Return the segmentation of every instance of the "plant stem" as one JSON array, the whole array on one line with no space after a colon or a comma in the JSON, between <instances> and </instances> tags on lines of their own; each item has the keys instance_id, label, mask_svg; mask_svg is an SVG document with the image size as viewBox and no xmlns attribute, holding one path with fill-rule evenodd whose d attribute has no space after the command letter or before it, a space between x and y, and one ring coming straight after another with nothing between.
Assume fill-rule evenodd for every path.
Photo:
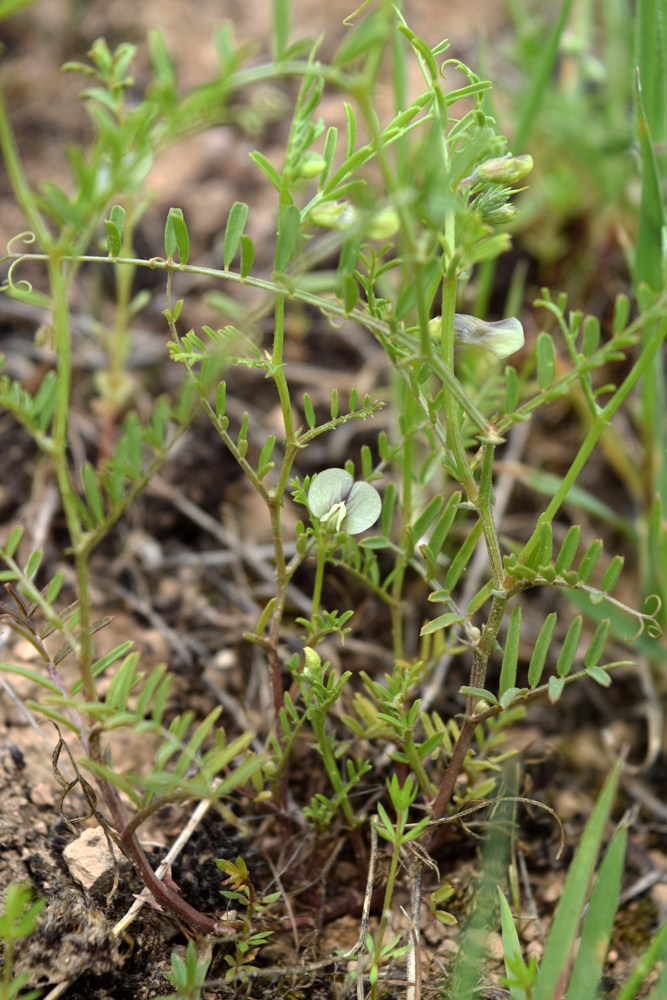
<instances>
[{"instance_id":1,"label":"plant stem","mask_svg":"<svg viewBox=\"0 0 667 1000\"><path fill-rule=\"evenodd\" d=\"M326 532L318 547L318 552L315 581L314 583L312 600L311 617L316 615L319 611L320 606L324 572L326 561L328 545L330 534Z\"/></svg>"},{"instance_id":2,"label":"plant stem","mask_svg":"<svg viewBox=\"0 0 667 1000\"><path fill-rule=\"evenodd\" d=\"M49 253L53 243L51 235L48 228L35 204L35 197L28 184L16 146L13 132L7 116L2 92L0 90L0 142L7 172L13 191L26 218L43 249Z\"/></svg>"},{"instance_id":3,"label":"plant stem","mask_svg":"<svg viewBox=\"0 0 667 1000\"><path fill-rule=\"evenodd\" d=\"M433 793L435 787L429 778L421 758L419 755L413 735L409 733L404 740L403 747L410 763L410 767L418 781L421 790L426 799L429 799Z\"/></svg>"},{"instance_id":4,"label":"plant stem","mask_svg":"<svg viewBox=\"0 0 667 1000\"><path fill-rule=\"evenodd\" d=\"M466 755L470 747L478 719L471 720L475 699L472 695L467 698L466 712L467 718L463 725L436 798L431 806L431 812L434 819L438 819L442 816L450 801L458 778L461 772ZM486 670L488 659L503 618L508 598L494 596L491 611L482 635L473 649L474 658L470 681L470 686L484 688Z\"/></svg>"},{"instance_id":5,"label":"plant stem","mask_svg":"<svg viewBox=\"0 0 667 1000\"><path fill-rule=\"evenodd\" d=\"M590 428L572 464L545 511L540 517L532 536L524 547L519 557L522 562L529 558L537 544L540 527L543 522L552 520L583 468L605 427L642 376L652 363L660 346L667 335L667 317L655 329L632 369L608 402L591 424Z\"/></svg>"},{"instance_id":6,"label":"plant stem","mask_svg":"<svg viewBox=\"0 0 667 1000\"><path fill-rule=\"evenodd\" d=\"M394 844L383 904L382 913L375 943L373 966L376 970L378 976L383 940L387 925L387 915L390 911L391 900L392 900L397 869L400 858L400 839L397 832L397 838ZM371 984L370 1000L377 1000L377 979ZM399 828L399 818L397 818L397 831Z\"/></svg>"},{"instance_id":7,"label":"plant stem","mask_svg":"<svg viewBox=\"0 0 667 1000\"><path fill-rule=\"evenodd\" d=\"M414 439L412 431L415 424L415 401L408 384L403 387L404 402L402 419L404 424L403 469L403 482L401 512L401 525L398 545L403 549L407 542L407 527L412 519L412 500L414 449ZM405 552L401 551L395 558L395 574L392 586L392 601L391 608L393 651L396 658L400 660L403 656L403 633L401 599L405 574L406 562Z\"/></svg>"}]
</instances>

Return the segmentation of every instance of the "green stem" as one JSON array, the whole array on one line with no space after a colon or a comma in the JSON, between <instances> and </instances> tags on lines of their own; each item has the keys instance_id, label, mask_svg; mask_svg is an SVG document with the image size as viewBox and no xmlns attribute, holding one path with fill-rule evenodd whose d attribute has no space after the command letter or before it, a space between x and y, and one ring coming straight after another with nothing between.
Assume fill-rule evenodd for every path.
<instances>
[{"instance_id":1,"label":"green stem","mask_svg":"<svg viewBox=\"0 0 667 1000\"><path fill-rule=\"evenodd\" d=\"M540 527L543 522L552 520L583 468L604 429L625 399L651 364L667 334L667 317L656 328L633 368L600 413L592 422L586 437L562 482L544 513L540 517L532 536L524 547L519 557L522 562L529 558L537 544Z\"/></svg>"},{"instance_id":2,"label":"green stem","mask_svg":"<svg viewBox=\"0 0 667 1000\"><path fill-rule=\"evenodd\" d=\"M75 552L75 565L80 606L80 620L78 662L86 699L91 702L97 702L96 686L92 669L93 650L90 630L91 620L88 552L79 548L85 538L81 526L67 460L67 441L71 383L71 345L66 284L59 255L55 251L49 260L49 274L54 306L53 318L58 360L58 388L55 414L52 455L60 492L73 548Z\"/></svg>"},{"instance_id":3,"label":"green stem","mask_svg":"<svg viewBox=\"0 0 667 1000\"><path fill-rule=\"evenodd\" d=\"M283 362L284 336L284 313L285 301L283 296L276 297L275 310L275 321L272 362L276 367L274 378L278 390L283 416L287 445L294 444L296 440L294 424L288 385L282 368Z\"/></svg>"},{"instance_id":4,"label":"green stem","mask_svg":"<svg viewBox=\"0 0 667 1000\"><path fill-rule=\"evenodd\" d=\"M113 328L108 339L109 367L109 385L108 402L111 421L125 401L124 384L126 378L125 365L129 345L128 318L134 268L116 264L115 268L116 284L116 302ZM126 219L123 234L123 241L121 253L123 257L132 257L133 221L134 209L132 196L127 196Z\"/></svg>"},{"instance_id":5,"label":"green stem","mask_svg":"<svg viewBox=\"0 0 667 1000\"><path fill-rule=\"evenodd\" d=\"M413 735L410 732L404 739L403 746L405 753L409 760L410 767L416 777L423 795L428 800L432 795L435 790L433 784L429 778L417 749Z\"/></svg>"},{"instance_id":6,"label":"green stem","mask_svg":"<svg viewBox=\"0 0 667 1000\"><path fill-rule=\"evenodd\" d=\"M348 827L353 830L356 826L355 815L341 779L337 764L332 752L330 744L327 738L325 724L326 712L315 712L312 719L313 728L329 779L340 802Z\"/></svg>"},{"instance_id":7,"label":"green stem","mask_svg":"<svg viewBox=\"0 0 667 1000\"><path fill-rule=\"evenodd\" d=\"M376 971L376 977L379 976L379 968L382 945L387 925L387 915L392 900L397 869L400 858L400 839L397 834L397 840L394 844L383 904L382 914L376 938L373 965ZM378 990L378 981L377 977L371 986L370 1000L377 1000ZM397 817L397 830L399 829Z\"/></svg>"},{"instance_id":8,"label":"green stem","mask_svg":"<svg viewBox=\"0 0 667 1000\"><path fill-rule=\"evenodd\" d=\"M83 684L83 688L87 701L93 702L98 701L94 676L92 669L93 653L93 646L91 632L90 579L88 556L85 552L76 554L75 565L79 598L80 619L79 638L80 646L78 660L78 664Z\"/></svg>"},{"instance_id":9,"label":"green stem","mask_svg":"<svg viewBox=\"0 0 667 1000\"><path fill-rule=\"evenodd\" d=\"M404 388L403 420L404 432L402 501L401 506L401 524L398 544L402 551L395 556L395 574L392 585L392 602L391 606L392 634L394 656L398 659L403 658L403 631L401 599L407 562L404 550L407 540L407 527L412 519L413 502L412 497L414 454L414 439L412 431L415 424L415 401L408 384Z\"/></svg>"},{"instance_id":10,"label":"green stem","mask_svg":"<svg viewBox=\"0 0 667 1000\"><path fill-rule=\"evenodd\" d=\"M44 250L48 252L53 247L53 240L50 233L35 204L35 197L27 182L16 146L13 132L7 116L2 92L0 90L0 142L7 172L14 193L27 220Z\"/></svg>"},{"instance_id":11,"label":"green stem","mask_svg":"<svg viewBox=\"0 0 667 1000\"><path fill-rule=\"evenodd\" d=\"M78 543L82 534L80 522L73 500L73 490L67 460L67 443L71 382L71 347L68 306L65 281L62 269L62 263L57 253L48 258L49 278L53 302L53 322L57 353L57 399L54 420L52 455L71 540L74 546Z\"/></svg>"},{"instance_id":12,"label":"green stem","mask_svg":"<svg viewBox=\"0 0 667 1000\"><path fill-rule=\"evenodd\" d=\"M445 385L445 406L447 438L454 455L457 468L469 502L477 505L477 487L471 471L463 442L460 417L458 407L458 401L447 385ZM442 296L441 355L444 369L452 376L451 381L456 382L454 371L454 319L457 283L455 279L443 281Z\"/></svg>"},{"instance_id":13,"label":"green stem","mask_svg":"<svg viewBox=\"0 0 667 1000\"><path fill-rule=\"evenodd\" d=\"M467 700L465 721L454 749L437 795L432 805L431 812L434 819L439 819L444 812L452 796L458 778L461 772L466 755L470 747L478 720L471 718L475 699L472 695ZM487 663L503 618L507 601L506 597L494 596L491 611L482 635L473 649L473 667L470 680L470 686L484 688Z\"/></svg>"},{"instance_id":14,"label":"green stem","mask_svg":"<svg viewBox=\"0 0 667 1000\"><path fill-rule=\"evenodd\" d=\"M319 611L320 606L324 572L330 535L329 533L325 533L318 548L318 554L315 581L313 590L311 616L316 615Z\"/></svg>"},{"instance_id":15,"label":"green stem","mask_svg":"<svg viewBox=\"0 0 667 1000\"><path fill-rule=\"evenodd\" d=\"M478 497L478 514L482 523L488 555L493 577L494 586L497 590L503 588L504 570L498 537L492 511L493 500L492 481L493 465L495 446L487 440L482 447L482 467Z\"/></svg>"}]
</instances>

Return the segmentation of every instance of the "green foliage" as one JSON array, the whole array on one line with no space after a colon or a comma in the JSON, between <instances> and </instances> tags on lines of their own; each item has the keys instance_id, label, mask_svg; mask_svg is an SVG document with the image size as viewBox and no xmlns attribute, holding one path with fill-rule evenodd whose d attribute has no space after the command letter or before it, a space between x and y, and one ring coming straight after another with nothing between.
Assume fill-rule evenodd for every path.
<instances>
[{"instance_id":1,"label":"green foliage","mask_svg":"<svg viewBox=\"0 0 667 1000\"><path fill-rule=\"evenodd\" d=\"M230 889L220 891L229 901L243 905L245 909L239 933L235 942L235 952L233 956L229 954L225 955L225 959L230 967L225 975L227 980L237 979L243 981L253 972L259 971L252 963L260 948L273 932L268 930L257 930L253 925L253 920L258 921L264 916L267 907L278 900L282 894L280 891L259 897L250 879L249 871L242 858L238 857L235 862L222 859L216 861L217 866L228 876L223 885L229 885Z\"/></svg>"},{"instance_id":2,"label":"green foliage","mask_svg":"<svg viewBox=\"0 0 667 1000\"><path fill-rule=\"evenodd\" d=\"M0 984L0 1000L15 1000L20 996L26 1000L36 1000L41 994L41 990L24 991L26 980L30 978L29 972L24 972L17 976L13 976L14 950L16 942L31 934L36 928L39 914L46 904L46 899L40 899L32 902L33 890L27 883L10 883L5 894L4 904L0 913L0 938L4 943L2 982Z\"/></svg>"},{"instance_id":3,"label":"green foliage","mask_svg":"<svg viewBox=\"0 0 667 1000\"><path fill-rule=\"evenodd\" d=\"M200 1000L211 959L207 956L197 961L195 946L193 941L189 941L187 947L185 962L176 952L172 953L171 961L172 967L171 972L166 972L165 977L174 987L177 991L176 996L181 1000ZM158 1000L170 1000L166 997L162 997Z\"/></svg>"}]
</instances>

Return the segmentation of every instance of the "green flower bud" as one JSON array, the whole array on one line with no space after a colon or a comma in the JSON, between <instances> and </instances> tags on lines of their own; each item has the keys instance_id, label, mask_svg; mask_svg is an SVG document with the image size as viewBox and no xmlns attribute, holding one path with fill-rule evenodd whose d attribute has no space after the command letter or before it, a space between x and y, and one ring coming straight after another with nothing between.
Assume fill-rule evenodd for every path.
<instances>
[{"instance_id":1,"label":"green flower bud","mask_svg":"<svg viewBox=\"0 0 667 1000\"><path fill-rule=\"evenodd\" d=\"M304 675L311 683L321 681L321 656L311 647L305 647L304 652L305 660Z\"/></svg>"},{"instance_id":2,"label":"green flower bud","mask_svg":"<svg viewBox=\"0 0 667 1000\"><path fill-rule=\"evenodd\" d=\"M315 225L330 229L341 230L348 228L356 221L357 215L356 209L349 202L329 201L320 203L311 210L309 218Z\"/></svg>"},{"instance_id":3,"label":"green flower bud","mask_svg":"<svg viewBox=\"0 0 667 1000\"><path fill-rule=\"evenodd\" d=\"M394 235L400 228L400 220L397 211L393 208L389 207L382 210L373 216L368 225L366 231L367 236L372 239L383 240L387 239Z\"/></svg>"},{"instance_id":4,"label":"green flower bud","mask_svg":"<svg viewBox=\"0 0 667 1000\"><path fill-rule=\"evenodd\" d=\"M518 216L520 210L509 202L489 211L482 213L482 218L485 223L499 225L508 223Z\"/></svg>"},{"instance_id":5,"label":"green flower bud","mask_svg":"<svg viewBox=\"0 0 667 1000\"><path fill-rule=\"evenodd\" d=\"M323 157L319 154L313 151L309 151L304 153L297 165L296 171L298 175L303 178L312 178L318 176L322 171L326 165Z\"/></svg>"},{"instance_id":6,"label":"green flower bud","mask_svg":"<svg viewBox=\"0 0 667 1000\"><path fill-rule=\"evenodd\" d=\"M515 183L525 177L533 169L533 159L529 154L514 157L509 156L490 159L478 165L472 175L472 179L507 185Z\"/></svg>"},{"instance_id":7,"label":"green flower bud","mask_svg":"<svg viewBox=\"0 0 667 1000\"><path fill-rule=\"evenodd\" d=\"M472 344L489 351L500 358L505 358L519 350L524 344L524 333L522 325L518 319L513 317L489 323L472 316L461 314L455 314L454 321L455 343L462 344ZM429 332L436 339L441 339L441 317L436 317L428 323Z\"/></svg>"},{"instance_id":8,"label":"green flower bud","mask_svg":"<svg viewBox=\"0 0 667 1000\"><path fill-rule=\"evenodd\" d=\"M306 666L311 669L318 669L321 665L321 658L317 651L311 647L306 647L304 651Z\"/></svg>"}]
</instances>

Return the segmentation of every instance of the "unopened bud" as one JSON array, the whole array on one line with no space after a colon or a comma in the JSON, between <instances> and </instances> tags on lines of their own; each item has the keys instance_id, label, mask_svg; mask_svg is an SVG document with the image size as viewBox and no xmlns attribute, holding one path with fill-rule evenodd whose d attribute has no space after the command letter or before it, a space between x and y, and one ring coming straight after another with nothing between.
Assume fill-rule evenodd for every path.
<instances>
[{"instance_id":1,"label":"unopened bud","mask_svg":"<svg viewBox=\"0 0 667 1000\"><path fill-rule=\"evenodd\" d=\"M308 680L316 680L319 678L321 670L321 659L318 653L311 647L306 647L304 650L305 662L304 674Z\"/></svg>"},{"instance_id":2,"label":"unopened bud","mask_svg":"<svg viewBox=\"0 0 667 1000\"><path fill-rule=\"evenodd\" d=\"M313 208L308 216L315 225L330 229L341 230L348 228L356 221L357 215L356 209L348 202L329 201L321 203Z\"/></svg>"},{"instance_id":3,"label":"unopened bud","mask_svg":"<svg viewBox=\"0 0 667 1000\"><path fill-rule=\"evenodd\" d=\"M322 171L326 165L323 157L319 154L313 151L308 151L302 156L297 165L297 173L300 177L307 178L312 178L318 176Z\"/></svg>"},{"instance_id":4,"label":"unopened bud","mask_svg":"<svg viewBox=\"0 0 667 1000\"><path fill-rule=\"evenodd\" d=\"M502 157L490 159L478 165L472 175L475 180L481 180L493 183L508 185L515 183L525 177L533 169L533 160L530 155L526 154L514 157Z\"/></svg>"},{"instance_id":5,"label":"unopened bud","mask_svg":"<svg viewBox=\"0 0 667 1000\"><path fill-rule=\"evenodd\" d=\"M385 208L372 217L366 231L368 237L372 239L383 240L389 238L395 234L400 227L400 220L397 211L393 208Z\"/></svg>"},{"instance_id":6,"label":"unopened bud","mask_svg":"<svg viewBox=\"0 0 667 1000\"><path fill-rule=\"evenodd\" d=\"M494 209L482 213L483 222L490 224L499 225L508 223L514 220L519 214L519 209L509 202Z\"/></svg>"}]
</instances>

